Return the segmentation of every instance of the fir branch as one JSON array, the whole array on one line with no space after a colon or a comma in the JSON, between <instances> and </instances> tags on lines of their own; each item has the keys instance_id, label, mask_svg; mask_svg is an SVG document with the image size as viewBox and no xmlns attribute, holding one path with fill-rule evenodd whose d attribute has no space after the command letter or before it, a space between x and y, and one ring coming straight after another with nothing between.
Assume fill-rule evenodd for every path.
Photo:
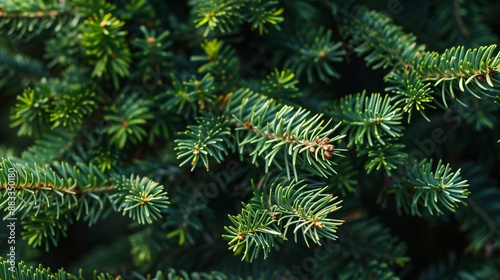
<instances>
[{"instance_id":1,"label":"fir branch","mask_svg":"<svg viewBox=\"0 0 500 280\"><path fill-rule=\"evenodd\" d=\"M289 182L280 178L269 184L265 189L269 189L269 194L257 190L253 199L250 204L244 206L240 215L229 217L234 226L224 227L229 234L222 236L229 240L230 250L237 251L240 245L244 248L243 258L251 261L257 257L260 249L264 251L265 260L277 237L285 240L288 229L293 227L294 238L296 243L300 232L305 242L309 247L309 240L321 246L321 238L332 240L338 238L335 234L337 227L341 225L344 221L330 218L327 216L338 210L341 201L335 201L336 197L324 193L327 187L321 189L309 188L303 181L297 182L293 180ZM252 250L251 256L248 251Z\"/></svg>"},{"instance_id":2,"label":"fir branch","mask_svg":"<svg viewBox=\"0 0 500 280\"><path fill-rule=\"evenodd\" d=\"M15 169L17 180L15 185L16 199L22 202L16 204L14 211L24 217L30 214L35 216L46 208L50 206L57 220L63 217L60 211L64 208L68 210L73 208L77 219L82 218L92 224L96 222L98 218L106 216L103 212L114 206L115 211L120 211L140 223L151 223L160 217L160 210L168 207L168 200L162 186L146 177L133 177L129 179L123 178L113 181L109 179L93 165L87 166L80 164L76 166L71 166L66 163L53 162L51 166L41 166L3 158L1 165L0 176L0 190L4 190L0 204L0 208L7 209L8 205L8 170ZM66 214L65 219L71 218Z\"/></svg>"},{"instance_id":3,"label":"fir branch","mask_svg":"<svg viewBox=\"0 0 500 280\"><path fill-rule=\"evenodd\" d=\"M410 123L411 117L414 110L418 111L426 120L430 122L424 111L427 108L436 108L432 104L434 97L431 95L432 91L429 83L425 83L420 79L415 71L405 69L402 73L392 72L386 76L385 80L394 85L384 89L387 91L391 91L398 94L391 98L391 101L395 101L394 106L398 107L402 107L403 111L408 114L407 122Z\"/></svg>"},{"instance_id":4,"label":"fir branch","mask_svg":"<svg viewBox=\"0 0 500 280\"><path fill-rule=\"evenodd\" d=\"M441 84L441 94L444 105L447 105L446 96L449 95L454 100L456 100L465 106L460 100L457 92L465 92L477 98L481 98L482 95L487 96L496 96L500 92L497 88L500 80L498 77L500 61L500 53L494 54L496 45L492 45L471 49L466 49L463 47L453 47L447 50L442 54L435 52L426 52L416 58L413 64L416 72L421 80L434 82L435 87Z\"/></svg>"},{"instance_id":5,"label":"fir branch","mask_svg":"<svg viewBox=\"0 0 500 280\"><path fill-rule=\"evenodd\" d=\"M82 32L82 46L86 49L85 54L90 60L90 64L94 66L91 76L101 78L103 75L112 79L114 87L118 89L118 78L129 76L129 66L131 62L131 55L125 40L127 33L123 28L125 23L114 17L109 13L104 15L95 15L89 19L85 20Z\"/></svg>"},{"instance_id":6,"label":"fir branch","mask_svg":"<svg viewBox=\"0 0 500 280\"><path fill-rule=\"evenodd\" d=\"M330 218L327 216L341 208L338 205L343 201L334 201L338 198L332 195L323 193L329 188L325 187L320 189L314 188L310 188L302 181L298 182L292 181L287 185L279 183L270 187L270 192L268 196L268 205L270 213L277 219L277 224L284 228L283 235L286 235L288 228L294 227L293 233L296 243L299 230L307 246L309 246L309 240L317 244L321 245L320 238L332 240L338 239L335 234L338 226L342 225L344 221ZM265 200L265 196L261 196L261 201Z\"/></svg>"},{"instance_id":7,"label":"fir branch","mask_svg":"<svg viewBox=\"0 0 500 280\"><path fill-rule=\"evenodd\" d=\"M196 19L193 21L196 23L196 27L201 27L206 26L203 36L207 36L212 31L216 29L223 33L229 32L242 21L239 12L241 8L241 1L233 0L226 1L218 0L212 1L198 0L190 2L194 6L192 10L196 13Z\"/></svg>"},{"instance_id":8,"label":"fir branch","mask_svg":"<svg viewBox=\"0 0 500 280\"><path fill-rule=\"evenodd\" d=\"M368 66L370 66L374 69L392 67L396 69L401 69L406 65L411 63L415 57L421 53L424 49L424 45L417 45L415 36L410 33L405 33L401 27L394 24L393 20L388 16L379 12L366 9L365 7L357 7L350 11L344 11L340 27L343 36L349 39L349 43L360 56L364 56Z\"/></svg>"},{"instance_id":9,"label":"fir branch","mask_svg":"<svg viewBox=\"0 0 500 280\"><path fill-rule=\"evenodd\" d=\"M48 11L43 11L23 12L17 12L19 13L13 12L8 12L0 11L0 17L11 18L22 18L29 17L33 18L42 17L55 17L65 13L58 10L46 10Z\"/></svg>"},{"instance_id":10,"label":"fir branch","mask_svg":"<svg viewBox=\"0 0 500 280\"><path fill-rule=\"evenodd\" d=\"M403 164L404 164L408 156L407 153L402 151L405 147L403 144L391 143L390 142L384 145L378 144L373 147L359 148L359 155L365 155L369 158L365 164L365 169L368 175L374 170L379 170L383 168L388 176L390 175L392 170L396 169Z\"/></svg>"},{"instance_id":11,"label":"fir branch","mask_svg":"<svg viewBox=\"0 0 500 280\"><path fill-rule=\"evenodd\" d=\"M234 147L228 123L223 117L218 117L208 114L197 119L198 125L187 126L188 130L181 133L182 139L176 139L175 141L179 145L174 149L179 151L177 153L177 158L183 160L181 166L189 162L192 166L191 171L193 171L200 158L208 172L209 168L209 156L216 160L216 162L220 163L228 153L229 151L234 149Z\"/></svg>"},{"instance_id":12,"label":"fir branch","mask_svg":"<svg viewBox=\"0 0 500 280\"><path fill-rule=\"evenodd\" d=\"M289 69L300 77L304 72L307 77L307 81L312 84L315 80L315 76L318 76L321 81L330 82L330 77L336 78L340 78L340 74L332 67L332 64L343 60L345 53L340 42L333 42L332 37L332 31L321 26L302 25L289 27L291 30L287 37L282 39L283 44L290 50L284 62L284 67Z\"/></svg>"},{"instance_id":13,"label":"fir branch","mask_svg":"<svg viewBox=\"0 0 500 280\"><path fill-rule=\"evenodd\" d=\"M448 164L444 165L440 160L434 170L431 162L424 159L420 162L416 162L412 164L407 164L399 170L401 177L394 173L393 174L394 181L389 193L394 193L396 201L398 212L402 210L413 215L422 216L422 210L426 210L430 215L442 215L446 211L455 212L460 204L466 204L466 199L469 195L468 184L467 180L463 180L460 175L460 168L454 173Z\"/></svg>"},{"instance_id":14,"label":"fir branch","mask_svg":"<svg viewBox=\"0 0 500 280\"><path fill-rule=\"evenodd\" d=\"M176 77L172 75L172 88L166 91L166 93L158 96L157 99L162 103L160 108L170 111L177 107L176 113L179 114L191 116L196 116L199 111L203 111L209 109L214 109L209 107L216 99L214 83L214 78L211 74L207 74L201 79L197 79L193 77L181 81Z\"/></svg>"},{"instance_id":15,"label":"fir branch","mask_svg":"<svg viewBox=\"0 0 500 280\"><path fill-rule=\"evenodd\" d=\"M263 82L260 88L260 91L268 96L277 100L283 100L283 102L288 102L302 95L298 87L296 86L299 82L295 75L292 71L288 70L280 71L276 69L270 74L269 74Z\"/></svg>"},{"instance_id":16,"label":"fir branch","mask_svg":"<svg viewBox=\"0 0 500 280\"><path fill-rule=\"evenodd\" d=\"M111 106L107 107L107 113L104 117L104 120L111 122L104 128L104 132L111 137L110 142L115 145L119 149L123 149L128 141L135 144L141 141L147 134L145 128L146 125L149 120L153 119L153 115L150 111L152 104L151 100L140 98L137 93L130 96L126 96L122 93L116 103Z\"/></svg>"},{"instance_id":17,"label":"fir branch","mask_svg":"<svg viewBox=\"0 0 500 280\"><path fill-rule=\"evenodd\" d=\"M131 175L130 179L121 178L117 183L121 192L115 194L110 198L115 199L114 203L119 211L122 211L124 215L128 214L129 217L137 221L141 224L152 223L156 220L162 217L161 212L162 209L166 209L170 203L167 198L167 194L159 183L152 181L145 177L141 178L139 176L135 177ZM128 192L128 195L123 194Z\"/></svg>"},{"instance_id":18,"label":"fir branch","mask_svg":"<svg viewBox=\"0 0 500 280\"><path fill-rule=\"evenodd\" d=\"M39 135L49 124L49 116L45 113L48 108L50 108L50 101L49 97L45 91L41 92L37 90L36 92L32 89L28 88L23 91L23 94L17 96L18 103L12 116L13 122L11 123L11 127L20 126L18 133L19 136L26 135Z\"/></svg>"},{"instance_id":19,"label":"fir branch","mask_svg":"<svg viewBox=\"0 0 500 280\"><path fill-rule=\"evenodd\" d=\"M343 135L329 138L338 126L328 129L331 120L325 123L321 115L309 116L310 112L303 109L287 106L283 106L278 110L279 106L273 100L247 90L241 89L233 94L226 109L226 114L232 116L232 120L237 126L236 140L238 144L241 156L246 146L255 146L254 150L250 154L254 164L259 156L265 160L266 172L271 164L275 164L279 169L285 169L290 178L292 172L298 178L296 167L301 167L311 171L320 176L327 177L336 172L332 167L335 163L330 159L334 156L340 156L341 149L336 149L332 143L341 139ZM282 160L274 160L278 155ZM284 168L280 165L285 164Z\"/></svg>"},{"instance_id":20,"label":"fir branch","mask_svg":"<svg viewBox=\"0 0 500 280\"><path fill-rule=\"evenodd\" d=\"M239 65L235 50L230 46L217 39L213 39L211 40L205 40L201 45L201 47L205 53L205 55L196 55L191 57L191 61L196 62L203 62L204 64L198 67L198 73L206 73L213 76L214 82L229 90L236 80L239 74Z\"/></svg>"},{"instance_id":21,"label":"fir branch","mask_svg":"<svg viewBox=\"0 0 500 280\"><path fill-rule=\"evenodd\" d=\"M51 3L44 1L4 1L0 6L0 32L5 30L10 39L24 43L39 35L45 30L57 31L74 18L75 12L69 8L56 2Z\"/></svg>"},{"instance_id":22,"label":"fir branch","mask_svg":"<svg viewBox=\"0 0 500 280\"><path fill-rule=\"evenodd\" d=\"M42 279L53 279L60 280L73 279L77 278L61 269L56 272L52 272L49 268L44 268L41 264L36 267L26 265L25 263L21 261L16 264L14 263L12 268L10 261L2 258L4 257L0 257L0 278L4 280L19 280ZM110 280L110 278L101 278L97 280Z\"/></svg>"},{"instance_id":23,"label":"fir branch","mask_svg":"<svg viewBox=\"0 0 500 280\"><path fill-rule=\"evenodd\" d=\"M284 9L275 6L280 2L271 0L272 1L266 1L259 0L255 1L249 1L249 7L245 16L245 20L250 23L252 30L258 29L260 36L268 32L267 26L272 25L275 29L280 30L279 22L280 23L284 21L283 15Z\"/></svg>"},{"instance_id":24,"label":"fir branch","mask_svg":"<svg viewBox=\"0 0 500 280\"><path fill-rule=\"evenodd\" d=\"M285 239L284 235L276 228L275 222L265 210L263 211L255 210L251 204L246 204L238 216L228 216L234 226L224 227L228 234L223 235L222 237L229 240L229 249L236 253L243 251L243 255L242 260L248 260L250 262L258 257L260 250L263 250L264 259L266 259L269 252L274 245L274 236Z\"/></svg>"},{"instance_id":25,"label":"fir branch","mask_svg":"<svg viewBox=\"0 0 500 280\"><path fill-rule=\"evenodd\" d=\"M165 72L171 67L170 62L172 58L172 54L169 50L172 44L169 37L171 33L167 30L158 35L157 36L155 30L148 30L145 26L141 26L140 29L143 35L143 38L136 38L131 42L137 49L133 56L139 59L138 68L142 70L138 73L144 81L143 77L152 74L157 75L160 73L155 73L152 71L160 71Z\"/></svg>"},{"instance_id":26,"label":"fir branch","mask_svg":"<svg viewBox=\"0 0 500 280\"><path fill-rule=\"evenodd\" d=\"M203 36L208 36L210 32L217 30L224 34L232 31L240 26L242 22L248 22L252 30L257 29L261 35L267 32L267 26L271 25L279 30L280 28L278 24L284 20L282 14L284 10L275 6L280 2L274 0L270 1L254 0L231 0L227 1L217 0L195 0L190 3L192 6L192 10L195 18L194 22L197 28L206 27Z\"/></svg>"},{"instance_id":27,"label":"fir branch","mask_svg":"<svg viewBox=\"0 0 500 280\"><path fill-rule=\"evenodd\" d=\"M334 106L333 113L334 118L342 121L344 127L343 132L348 134L348 146L362 144L367 141L370 146L376 145L373 140L385 145L384 138L393 137L400 137L403 127L401 126L402 112L398 107L390 103L390 98L387 94L383 97L379 94L372 94L368 97L364 90L361 94L349 95L344 97Z\"/></svg>"},{"instance_id":28,"label":"fir branch","mask_svg":"<svg viewBox=\"0 0 500 280\"><path fill-rule=\"evenodd\" d=\"M82 126L84 118L92 114L97 107L95 91L85 90L79 87L78 88L74 88L66 94L59 96L54 103L54 107L49 110L50 116L49 122L53 122L52 128L59 127L67 127L71 130L76 130Z\"/></svg>"},{"instance_id":29,"label":"fir branch","mask_svg":"<svg viewBox=\"0 0 500 280\"><path fill-rule=\"evenodd\" d=\"M49 80L43 79L37 83L34 90L30 88L25 89L22 95L17 96L18 101L11 117L13 121L11 127L20 127L17 135L38 135L49 130L61 127L74 131L80 129L84 122L84 119L92 114L97 106L97 99L94 86L83 83L68 84L59 80ZM85 91L83 87L89 87Z\"/></svg>"}]
</instances>

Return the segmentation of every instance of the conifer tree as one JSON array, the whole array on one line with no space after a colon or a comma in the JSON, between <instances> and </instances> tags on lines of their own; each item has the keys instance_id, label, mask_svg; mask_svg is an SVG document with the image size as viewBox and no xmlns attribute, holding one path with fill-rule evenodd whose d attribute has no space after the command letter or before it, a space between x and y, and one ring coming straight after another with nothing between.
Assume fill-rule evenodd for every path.
<instances>
[{"instance_id":1,"label":"conifer tree","mask_svg":"<svg viewBox=\"0 0 500 280\"><path fill-rule=\"evenodd\" d=\"M369 1L355 0L198 0L176 1L134 0L0 0L0 78L2 143L0 147L0 207L2 211L0 279L439 279L500 279L499 99L500 85L499 18L500 6L496 1L478 0Z\"/></svg>"}]
</instances>

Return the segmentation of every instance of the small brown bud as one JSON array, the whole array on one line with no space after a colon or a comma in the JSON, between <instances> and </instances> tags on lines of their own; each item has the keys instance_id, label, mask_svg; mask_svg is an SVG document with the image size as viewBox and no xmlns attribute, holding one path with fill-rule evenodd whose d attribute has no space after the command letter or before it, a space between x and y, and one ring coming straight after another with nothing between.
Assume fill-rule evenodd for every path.
<instances>
[{"instance_id":1,"label":"small brown bud","mask_svg":"<svg viewBox=\"0 0 500 280\"><path fill-rule=\"evenodd\" d=\"M318 54L321 60L322 60L326 59L326 55L324 51L322 50L320 50Z\"/></svg>"},{"instance_id":2,"label":"small brown bud","mask_svg":"<svg viewBox=\"0 0 500 280\"><path fill-rule=\"evenodd\" d=\"M313 223L313 227L318 228L322 228L324 227L324 223L323 225L322 223L318 221L314 221Z\"/></svg>"},{"instance_id":3,"label":"small brown bud","mask_svg":"<svg viewBox=\"0 0 500 280\"><path fill-rule=\"evenodd\" d=\"M244 236L240 235L239 234L238 239L240 241L242 241L246 238Z\"/></svg>"},{"instance_id":4,"label":"small brown bud","mask_svg":"<svg viewBox=\"0 0 500 280\"><path fill-rule=\"evenodd\" d=\"M328 159L332 158L332 156L330 152L326 150L325 149L324 154Z\"/></svg>"},{"instance_id":5,"label":"small brown bud","mask_svg":"<svg viewBox=\"0 0 500 280\"><path fill-rule=\"evenodd\" d=\"M147 41L149 45L153 45L156 41L157 40L153 37L149 37L148 36Z\"/></svg>"},{"instance_id":6,"label":"small brown bud","mask_svg":"<svg viewBox=\"0 0 500 280\"><path fill-rule=\"evenodd\" d=\"M310 147L309 151L311 152L309 153L315 153L316 149L315 147Z\"/></svg>"},{"instance_id":7,"label":"small brown bud","mask_svg":"<svg viewBox=\"0 0 500 280\"><path fill-rule=\"evenodd\" d=\"M102 21L100 24L101 27L109 26L111 23L108 21Z\"/></svg>"}]
</instances>

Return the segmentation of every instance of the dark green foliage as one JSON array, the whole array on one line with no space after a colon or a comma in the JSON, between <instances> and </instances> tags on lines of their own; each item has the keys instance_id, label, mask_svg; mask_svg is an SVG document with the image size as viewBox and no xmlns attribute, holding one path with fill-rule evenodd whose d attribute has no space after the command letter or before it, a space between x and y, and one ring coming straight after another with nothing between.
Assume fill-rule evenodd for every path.
<instances>
[{"instance_id":1,"label":"dark green foliage","mask_svg":"<svg viewBox=\"0 0 500 280\"><path fill-rule=\"evenodd\" d=\"M131 0L4 0L0 5L0 81L2 142L0 146L0 207L6 236L0 230L0 279L281 279L498 279L500 262L499 119L500 53L497 48L500 5L488 0L423 1L201 0L175 1ZM15 223L16 230L4 226Z\"/></svg>"},{"instance_id":2,"label":"dark green foliage","mask_svg":"<svg viewBox=\"0 0 500 280\"><path fill-rule=\"evenodd\" d=\"M402 28L392 23L392 19L388 16L377 12L368 10L363 7L357 7L351 12L347 12L343 18L345 21L341 27L342 33L348 38L350 38L349 42L354 51L365 58L367 65L375 69L391 67L398 68L404 67L409 63L423 50L424 46L418 45L416 37L412 34L405 33Z\"/></svg>"}]
</instances>

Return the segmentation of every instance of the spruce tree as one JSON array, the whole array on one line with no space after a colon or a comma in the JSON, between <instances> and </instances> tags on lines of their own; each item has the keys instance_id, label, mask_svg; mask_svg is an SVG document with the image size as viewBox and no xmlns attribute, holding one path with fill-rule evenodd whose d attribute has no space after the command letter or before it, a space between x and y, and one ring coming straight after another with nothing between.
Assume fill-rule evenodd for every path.
<instances>
[{"instance_id":1,"label":"spruce tree","mask_svg":"<svg viewBox=\"0 0 500 280\"><path fill-rule=\"evenodd\" d=\"M2 144L0 148L0 207L2 211L0 279L452 279L500 279L500 190L498 185L500 156L499 129L500 53L496 45L500 35L499 2L482 0L363 1L359 0L198 0L176 1L136 0L1 0L0 5L0 79Z\"/></svg>"}]
</instances>

